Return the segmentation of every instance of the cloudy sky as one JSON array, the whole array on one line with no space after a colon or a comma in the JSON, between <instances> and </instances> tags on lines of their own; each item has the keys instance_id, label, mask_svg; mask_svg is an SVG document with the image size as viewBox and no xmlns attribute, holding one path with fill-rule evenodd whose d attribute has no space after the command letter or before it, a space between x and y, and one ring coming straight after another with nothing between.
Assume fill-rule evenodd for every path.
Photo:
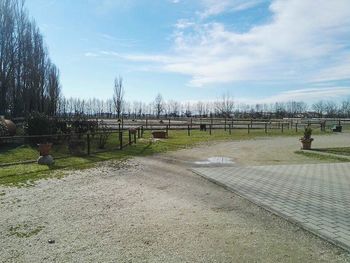
<instances>
[{"instance_id":1,"label":"cloudy sky","mask_svg":"<svg viewBox=\"0 0 350 263\"><path fill-rule=\"evenodd\" d=\"M350 0L219 0L39 0L27 0L26 4L30 14L36 21L43 33L51 56L60 69L64 95L83 98L96 97L105 99L112 96L114 76L123 76L127 99L150 101L160 92L165 99L174 99L182 101L215 99L228 92L237 100L247 102L264 102L294 100L314 101L320 99L341 99L350 96Z\"/></svg>"}]
</instances>

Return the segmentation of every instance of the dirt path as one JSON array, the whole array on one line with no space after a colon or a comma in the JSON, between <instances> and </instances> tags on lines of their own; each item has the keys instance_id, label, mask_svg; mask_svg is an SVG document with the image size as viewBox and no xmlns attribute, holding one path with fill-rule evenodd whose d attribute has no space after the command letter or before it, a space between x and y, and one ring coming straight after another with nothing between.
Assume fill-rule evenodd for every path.
<instances>
[{"instance_id":1,"label":"dirt path","mask_svg":"<svg viewBox=\"0 0 350 263\"><path fill-rule=\"evenodd\" d=\"M295 138L275 139L237 142L218 144L180 151L159 156L132 159L122 164L115 162L104 163L93 169L75 172L65 178L40 181L35 187L25 188L0 188L0 262L7 262L350 262L350 256L343 251L285 221L265 211L232 193L190 172L191 162L213 156L230 156L239 164L267 162L297 162L299 157L289 152L294 150ZM282 139L285 146L283 150L278 147ZM340 143L344 138L333 137ZM48 244L49 239L55 240L55 244ZM271 147L269 151L263 147Z\"/></svg>"},{"instance_id":2,"label":"dirt path","mask_svg":"<svg viewBox=\"0 0 350 263\"><path fill-rule=\"evenodd\" d=\"M256 165L279 164L306 163L320 162L321 161L303 157L305 156L294 154L295 151L300 150L300 144L297 137L276 137L268 138L264 137L251 140L214 143L191 149L186 149L170 153L163 155L173 159L189 162L193 162L206 159L209 157L220 156L232 158L234 162L240 165ZM313 148L332 147L341 147L350 146L350 133L341 133L337 134L318 136L314 136Z\"/></svg>"}]
</instances>

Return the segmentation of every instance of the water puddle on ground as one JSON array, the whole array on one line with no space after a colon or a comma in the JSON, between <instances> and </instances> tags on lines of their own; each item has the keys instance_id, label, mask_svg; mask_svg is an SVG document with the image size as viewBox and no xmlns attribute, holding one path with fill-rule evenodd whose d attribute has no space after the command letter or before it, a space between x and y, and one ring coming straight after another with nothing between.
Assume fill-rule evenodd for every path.
<instances>
[{"instance_id":1,"label":"water puddle on ground","mask_svg":"<svg viewBox=\"0 0 350 263\"><path fill-rule=\"evenodd\" d=\"M206 160L202 161L198 161L194 162L195 164L200 165L218 164L232 164L234 163L231 158L225 157L211 157Z\"/></svg>"}]
</instances>

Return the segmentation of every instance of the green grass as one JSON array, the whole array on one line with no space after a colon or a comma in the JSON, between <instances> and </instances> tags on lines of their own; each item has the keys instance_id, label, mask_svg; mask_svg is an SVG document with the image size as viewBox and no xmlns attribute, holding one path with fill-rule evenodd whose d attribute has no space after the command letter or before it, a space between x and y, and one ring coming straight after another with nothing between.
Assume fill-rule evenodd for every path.
<instances>
[{"instance_id":1,"label":"green grass","mask_svg":"<svg viewBox=\"0 0 350 263\"><path fill-rule=\"evenodd\" d=\"M118 144L116 135L110 137L106 145L106 151L94 154L90 156L74 157L72 156L56 159L55 164L51 166L44 166L34 163L26 164L22 164L0 167L0 185L15 186L29 186L35 183L39 179L64 176L64 171L69 170L89 168L98 162L109 160L115 160L128 158L134 156L144 156L185 148L192 147L197 144L228 140L245 140L259 137L282 136L301 136L302 132L296 133L291 130L286 130L283 134L279 131L270 131L266 134L261 130L251 130L249 135L246 130L234 130L231 135L227 132L220 130L213 130L211 136L208 132L192 131L190 136L187 135L187 130L183 131L169 131L169 139L157 141L152 143L150 141L150 132L146 132L143 139L138 140L137 144L127 147L121 151L117 149ZM9 163L28 160L35 160L38 156L37 147L26 145L17 147L11 149L7 148L0 150L0 163ZM67 147L62 145L53 147L52 156L56 158L67 154ZM97 148L97 137L92 143L93 149ZM328 134L315 131L314 134ZM126 136L123 142L127 142Z\"/></svg>"},{"instance_id":2,"label":"green grass","mask_svg":"<svg viewBox=\"0 0 350 263\"><path fill-rule=\"evenodd\" d=\"M328 148L312 149L315 151L326 153L336 154L341 155L350 156L350 147L338 147L336 148Z\"/></svg>"},{"instance_id":3,"label":"green grass","mask_svg":"<svg viewBox=\"0 0 350 263\"><path fill-rule=\"evenodd\" d=\"M21 238L28 238L36 235L44 229L44 227L42 226L32 227L26 224L20 224L9 228L9 236L15 236Z\"/></svg>"},{"instance_id":4,"label":"green grass","mask_svg":"<svg viewBox=\"0 0 350 263\"><path fill-rule=\"evenodd\" d=\"M297 154L302 155L306 157L311 158L322 161L327 161L344 162L348 162L350 161L349 159L336 156L327 155L323 155L311 152L297 151L294 152Z\"/></svg>"}]
</instances>

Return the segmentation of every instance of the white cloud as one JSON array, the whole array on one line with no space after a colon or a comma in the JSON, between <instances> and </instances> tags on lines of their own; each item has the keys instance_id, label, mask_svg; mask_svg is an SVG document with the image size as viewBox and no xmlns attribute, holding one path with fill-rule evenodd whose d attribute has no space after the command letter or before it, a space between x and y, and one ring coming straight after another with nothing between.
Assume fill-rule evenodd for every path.
<instances>
[{"instance_id":1,"label":"white cloud","mask_svg":"<svg viewBox=\"0 0 350 263\"><path fill-rule=\"evenodd\" d=\"M215 0L201 0L202 4L204 7L204 11L199 12L201 18L205 18L227 12L231 12L245 10L253 7L263 2L265 0L219 0L221 1Z\"/></svg>"},{"instance_id":2,"label":"white cloud","mask_svg":"<svg viewBox=\"0 0 350 263\"><path fill-rule=\"evenodd\" d=\"M252 105L257 104L267 104L279 102L303 101L309 104L313 103L320 100L330 99L330 100L334 99L335 100L350 96L350 87L342 87L333 86L329 87L319 88L297 89L292 91L287 91L279 93L275 95L259 99L243 98L239 98L235 99L236 103L243 103Z\"/></svg>"},{"instance_id":3,"label":"white cloud","mask_svg":"<svg viewBox=\"0 0 350 263\"><path fill-rule=\"evenodd\" d=\"M183 74L191 77L190 85L199 86L215 83L227 83L239 80L306 80L310 79L319 72L327 73L326 69L332 61L333 70L339 73L341 68L342 75L349 73L349 66L345 63L341 66L338 61L333 61L332 58L349 52L346 46L350 35L350 11L348 0L339 0L335 1L319 0L310 1L300 0L274 0L269 7L273 18L266 24L253 26L248 32L238 33L227 29L224 24L212 22L207 23L201 22L194 23L187 20L178 21L174 35L174 44L173 51L167 54L149 55L128 55L123 57L130 60L151 63L158 63L157 67L165 71ZM211 10L211 14L221 12L228 3L236 3L235 7L239 8L238 1L228 1L216 1ZM213 0L205 0L209 4L214 2ZM186 29L190 26L191 30Z\"/></svg>"},{"instance_id":4,"label":"white cloud","mask_svg":"<svg viewBox=\"0 0 350 263\"><path fill-rule=\"evenodd\" d=\"M283 92L274 96L267 98L262 101L267 102L285 102L293 100L296 101L308 101L313 100L311 101L319 100L327 98L332 99L338 98L350 95L350 87L329 87L325 88L320 88L300 89Z\"/></svg>"},{"instance_id":5,"label":"white cloud","mask_svg":"<svg viewBox=\"0 0 350 263\"><path fill-rule=\"evenodd\" d=\"M348 55L342 56L336 60L336 63L325 68L315 74L311 80L314 81L319 82L330 81L345 80L349 80L350 78L350 54Z\"/></svg>"}]
</instances>

